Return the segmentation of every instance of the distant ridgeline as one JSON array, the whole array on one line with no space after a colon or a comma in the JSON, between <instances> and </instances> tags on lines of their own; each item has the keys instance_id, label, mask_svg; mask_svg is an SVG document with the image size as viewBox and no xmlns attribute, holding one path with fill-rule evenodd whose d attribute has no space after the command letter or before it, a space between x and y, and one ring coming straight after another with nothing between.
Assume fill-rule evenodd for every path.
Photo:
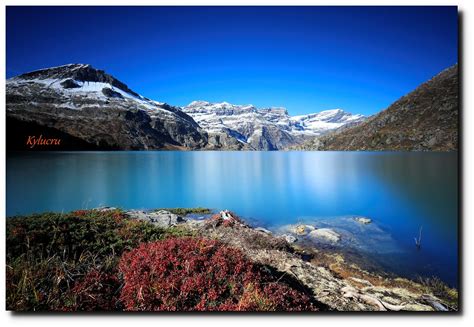
<instances>
[{"instance_id":1,"label":"distant ridgeline","mask_svg":"<svg viewBox=\"0 0 474 327\"><path fill-rule=\"evenodd\" d=\"M251 105L234 105L226 102L218 103L195 101L182 108L149 99L134 92L125 84L109 74L85 64L71 64L27 73L7 80L6 85L7 132L7 150L226 150L276 150L289 149L324 150L456 150L458 142L458 82L457 65L444 71L380 113L368 118L336 109L300 116L290 116L285 108L257 108ZM41 140L32 146L31 140Z\"/></svg>"}]
</instances>

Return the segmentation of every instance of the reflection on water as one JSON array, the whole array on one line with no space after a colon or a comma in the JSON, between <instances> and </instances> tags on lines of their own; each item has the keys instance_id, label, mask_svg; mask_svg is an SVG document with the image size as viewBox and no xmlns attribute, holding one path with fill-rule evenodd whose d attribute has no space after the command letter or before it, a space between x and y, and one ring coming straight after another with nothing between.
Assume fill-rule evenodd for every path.
<instances>
[{"instance_id":1,"label":"reflection on water","mask_svg":"<svg viewBox=\"0 0 474 327\"><path fill-rule=\"evenodd\" d=\"M7 216L46 211L61 211L105 205L127 208L190 207L197 206L233 210L240 215L269 228L297 222L304 217L323 218L356 215L369 217L393 239L399 251L383 259L390 269L406 275L438 275L453 285L457 285L457 233L458 221L457 153L373 153L351 152L92 152L66 153L20 153L7 155ZM423 243L421 252L416 250L413 239L423 225Z\"/></svg>"}]
</instances>

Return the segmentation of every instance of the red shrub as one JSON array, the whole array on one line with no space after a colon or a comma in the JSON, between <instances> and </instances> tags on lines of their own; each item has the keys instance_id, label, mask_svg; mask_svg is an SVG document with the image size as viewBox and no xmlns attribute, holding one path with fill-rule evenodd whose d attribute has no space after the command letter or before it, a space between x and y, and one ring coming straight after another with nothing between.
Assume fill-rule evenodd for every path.
<instances>
[{"instance_id":1,"label":"red shrub","mask_svg":"<svg viewBox=\"0 0 474 327\"><path fill-rule=\"evenodd\" d=\"M298 310L315 310L307 295L275 280L271 275L265 273L257 266L248 261L240 251L226 246L216 241L191 238L180 238L142 244L137 248L123 255L118 269L123 273L124 283L120 298L126 310L161 311L192 311L196 310L209 311L239 311Z\"/></svg>"}]
</instances>

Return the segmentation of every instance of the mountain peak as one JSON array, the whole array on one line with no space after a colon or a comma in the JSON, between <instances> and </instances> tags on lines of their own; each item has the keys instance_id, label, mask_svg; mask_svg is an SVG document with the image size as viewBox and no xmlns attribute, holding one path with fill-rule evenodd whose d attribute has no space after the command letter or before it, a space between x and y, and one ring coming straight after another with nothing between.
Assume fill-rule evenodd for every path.
<instances>
[{"instance_id":1,"label":"mountain peak","mask_svg":"<svg viewBox=\"0 0 474 327\"><path fill-rule=\"evenodd\" d=\"M93 82L108 83L108 84L132 95L139 97L137 93L133 91L125 84L103 70L97 69L91 66L90 64L74 63L75 64L70 64L37 70L31 72L25 73L13 78L15 80L21 79L26 80L43 80L47 79L64 80L72 80L69 82Z\"/></svg>"},{"instance_id":2,"label":"mountain peak","mask_svg":"<svg viewBox=\"0 0 474 327\"><path fill-rule=\"evenodd\" d=\"M83 70L91 69L96 70L92 66L88 64L76 63L67 64L53 67L40 69L25 73L18 76L15 78L28 79L37 79L56 78L65 76L70 77L69 75L77 74L78 71Z\"/></svg>"}]
</instances>

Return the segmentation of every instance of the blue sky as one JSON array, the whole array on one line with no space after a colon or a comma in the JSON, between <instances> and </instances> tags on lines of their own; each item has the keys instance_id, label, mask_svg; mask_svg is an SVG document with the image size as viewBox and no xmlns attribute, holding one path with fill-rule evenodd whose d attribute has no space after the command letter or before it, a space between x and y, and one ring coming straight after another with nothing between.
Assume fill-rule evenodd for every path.
<instances>
[{"instance_id":1,"label":"blue sky","mask_svg":"<svg viewBox=\"0 0 474 327\"><path fill-rule=\"evenodd\" d=\"M283 106L293 115L335 108L342 108L353 113L372 114L385 108L398 98L444 69L457 62L457 7L7 7L7 78L36 69L70 63L88 63L113 75L137 92L152 99L182 106L194 100L225 101L237 104L253 104L260 107Z\"/></svg>"}]
</instances>

